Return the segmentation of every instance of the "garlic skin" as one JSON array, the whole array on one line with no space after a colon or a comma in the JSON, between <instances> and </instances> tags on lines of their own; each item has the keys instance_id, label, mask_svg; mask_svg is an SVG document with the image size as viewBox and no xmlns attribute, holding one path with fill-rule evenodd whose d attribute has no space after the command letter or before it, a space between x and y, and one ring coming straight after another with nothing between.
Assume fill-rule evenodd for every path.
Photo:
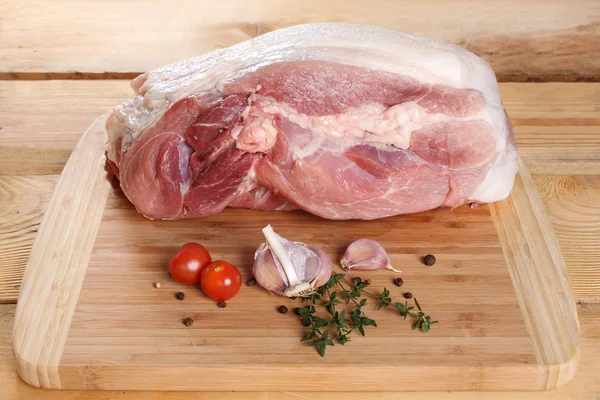
<instances>
[{"instance_id":1,"label":"garlic skin","mask_svg":"<svg viewBox=\"0 0 600 400\"><path fill-rule=\"evenodd\" d=\"M270 225L262 229L267 243L261 244L255 253L253 271L254 278L264 288L271 292L281 296L294 297L298 296L307 297L314 293L315 289L326 283L332 275L332 266L330 258L324 251L317 247L309 246L299 242L292 242L276 234Z\"/></svg>"},{"instance_id":2,"label":"garlic skin","mask_svg":"<svg viewBox=\"0 0 600 400\"><path fill-rule=\"evenodd\" d=\"M340 262L341 266L344 270L369 270L388 269L397 272L402 272L393 268L390 262L389 256L383 246L373 239L363 238L365 239L359 239L350 244L346 250L344 255Z\"/></svg>"}]
</instances>

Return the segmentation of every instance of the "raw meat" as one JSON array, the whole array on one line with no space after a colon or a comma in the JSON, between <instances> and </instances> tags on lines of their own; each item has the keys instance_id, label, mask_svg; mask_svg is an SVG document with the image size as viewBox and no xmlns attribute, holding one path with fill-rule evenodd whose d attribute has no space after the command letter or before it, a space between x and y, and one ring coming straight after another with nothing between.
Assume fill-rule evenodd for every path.
<instances>
[{"instance_id":1,"label":"raw meat","mask_svg":"<svg viewBox=\"0 0 600 400\"><path fill-rule=\"evenodd\" d=\"M206 216L231 206L262 210L291 210L299 208L328 219L372 219L433 209L441 206L456 207L468 202L485 203L503 199L510 193L518 166L512 126L502 106L494 73L483 60L456 46L375 27L332 23L295 26L275 31L237 45L150 71L131 82L137 97L115 108L108 118L107 168L117 175L124 192L140 212L149 218L171 219Z\"/></svg>"}]
</instances>

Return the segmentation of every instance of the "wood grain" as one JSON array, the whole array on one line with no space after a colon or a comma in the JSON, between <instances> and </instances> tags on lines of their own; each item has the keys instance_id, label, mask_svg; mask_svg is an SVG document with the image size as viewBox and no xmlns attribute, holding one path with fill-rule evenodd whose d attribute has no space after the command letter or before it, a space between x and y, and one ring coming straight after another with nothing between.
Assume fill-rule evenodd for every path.
<instances>
[{"instance_id":1,"label":"wood grain","mask_svg":"<svg viewBox=\"0 0 600 400\"><path fill-rule=\"evenodd\" d=\"M540 366L539 381L539 388L550 389L563 385L574 377L579 360L579 323L563 257L554 232L543 206L542 201L533 181L523 161L519 159L520 170L512 192L507 200L494 203L490 205L493 217L508 264L510 274L515 288L522 287L516 291L527 328L534 345L535 354Z\"/></svg>"},{"instance_id":2,"label":"wood grain","mask_svg":"<svg viewBox=\"0 0 600 400\"><path fill-rule=\"evenodd\" d=\"M467 48L490 62L501 80L535 81L540 80L598 80L600 73L600 11L595 0L526 2L518 0L500 0L475 4L468 0L451 1L435 0L416 1L402 0L381 0L375 6L367 0L349 2L340 0L274 1L249 2L242 0L224 2L202 1L173 3L167 0L154 0L143 3L114 1L90 2L63 0L50 3L42 0L33 0L24 4L17 0L6 0L1 18L0 79L43 77L48 73L79 78L90 73L115 77L115 73L141 72L174 61L233 44L275 29L295 24L322 21L333 21L372 24L455 43ZM133 17L136 21L133 29L131 22Z\"/></svg>"},{"instance_id":3,"label":"wood grain","mask_svg":"<svg viewBox=\"0 0 600 400\"><path fill-rule=\"evenodd\" d=\"M0 81L0 103L4 104L0 109L0 175L59 174L69 154L90 122L120 102L132 96L128 81L52 81L42 82ZM534 174L600 174L600 84L566 84L562 83L528 84L500 84L502 97L506 108L514 124L520 153Z\"/></svg>"},{"instance_id":4,"label":"wood grain","mask_svg":"<svg viewBox=\"0 0 600 400\"><path fill-rule=\"evenodd\" d=\"M599 259L600 245L600 176L556 176L543 175L534 177L543 198L555 231L558 238L565 258L568 262L570 280L577 297L591 301L600 301L600 263Z\"/></svg>"},{"instance_id":5,"label":"wood grain","mask_svg":"<svg viewBox=\"0 0 600 400\"><path fill-rule=\"evenodd\" d=\"M88 82L82 81L48 81L46 82L0 82L0 158L0 175L60 174L72 150L84 131L92 121L116 105L133 96L127 81Z\"/></svg>"},{"instance_id":6,"label":"wood grain","mask_svg":"<svg viewBox=\"0 0 600 400\"><path fill-rule=\"evenodd\" d=\"M26 263L43 214L59 177L55 176L26 176L20 177L0 176L0 223L0 303L15 302L18 295Z\"/></svg>"},{"instance_id":7,"label":"wood grain","mask_svg":"<svg viewBox=\"0 0 600 400\"><path fill-rule=\"evenodd\" d=\"M565 84L548 83L546 84L501 84L500 88L503 101L514 126L520 155L526 162L532 174L580 175L591 174L600 175L600 84L569 85Z\"/></svg>"},{"instance_id":8,"label":"wood grain","mask_svg":"<svg viewBox=\"0 0 600 400\"><path fill-rule=\"evenodd\" d=\"M11 328L15 309L15 305L0 305L0 382L3 382L3 397L12 400L29 400L33 398L41 400L105 400L118 398L124 400L158 399L163 400L295 400L303 399L314 400L362 400L366 399L393 400L406 397L407 395L391 392L369 393L360 391L360 386L354 385L355 391L339 393L300 392L197 392L97 391L46 390L38 389L28 385L21 380L16 373L16 367L11 345ZM512 400L597 400L600 389L600 379L598 375L600 352L600 304L579 302L578 309L582 329L581 360L578 372L571 383L554 391L538 392L417 392L408 394L412 400L504 400L508 398ZM338 374L344 374L341 369Z\"/></svg>"},{"instance_id":9,"label":"wood grain","mask_svg":"<svg viewBox=\"0 0 600 400\"><path fill-rule=\"evenodd\" d=\"M61 388L57 367L61 357L75 307L110 185L103 169L104 145L106 141L105 117L95 121L83 136L67 164L52 196L32 247L19 296L21 300L18 304L13 331L13 349L17 362L17 371L24 381L34 386L52 388Z\"/></svg>"}]
</instances>

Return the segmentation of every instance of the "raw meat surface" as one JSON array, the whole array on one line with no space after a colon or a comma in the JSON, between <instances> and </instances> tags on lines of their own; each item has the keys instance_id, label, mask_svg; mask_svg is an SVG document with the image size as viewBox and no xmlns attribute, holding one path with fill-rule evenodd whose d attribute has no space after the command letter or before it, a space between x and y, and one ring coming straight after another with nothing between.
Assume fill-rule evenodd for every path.
<instances>
[{"instance_id":1,"label":"raw meat surface","mask_svg":"<svg viewBox=\"0 0 600 400\"><path fill-rule=\"evenodd\" d=\"M262 210L291 210L299 208L328 219L372 219L427 210L443 206L456 207L469 202L484 203L503 199L510 193L518 166L513 129L502 105L493 71L484 61L460 47L374 27L332 23L301 25L278 30L244 43L150 71L131 82L137 97L115 108L107 120L107 169L116 174L126 195L141 213L149 218L166 219L207 216L230 206Z\"/></svg>"}]
</instances>

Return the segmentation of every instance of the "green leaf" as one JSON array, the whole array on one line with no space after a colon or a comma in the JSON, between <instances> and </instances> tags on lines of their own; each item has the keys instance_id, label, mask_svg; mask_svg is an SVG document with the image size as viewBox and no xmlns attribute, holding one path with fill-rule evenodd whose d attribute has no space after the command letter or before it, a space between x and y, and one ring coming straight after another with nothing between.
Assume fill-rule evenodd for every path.
<instances>
[{"instance_id":1,"label":"green leaf","mask_svg":"<svg viewBox=\"0 0 600 400\"><path fill-rule=\"evenodd\" d=\"M324 357L325 355L326 345L322 343L320 343L318 347L319 347L319 353L321 357Z\"/></svg>"},{"instance_id":2,"label":"green leaf","mask_svg":"<svg viewBox=\"0 0 600 400\"><path fill-rule=\"evenodd\" d=\"M420 312L421 311L422 311L421 307L416 298L415 296L414 300L415 304Z\"/></svg>"},{"instance_id":3,"label":"green leaf","mask_svg":"<svg viewBox=\"0 0 600 400\"><path fill-rule=\"evenodd\" d=\"M309 344L310 346L314 346L318 344L319 342L319 340L312 340Z\"/></svg>"},{"instance_id":4,"label":"green leaf","mask_svg":"<svg viewBox=\"0 0 600 400\"><path fill-rule=\"evenodd\" d=\"M313 321L316 329L317 328L324 327L328 325L329 323L329 321L322 318L318 316L313 316ZM325 331L324 334L325 336L327 333L327 331Z\"/></svg>"},{"instance_id":5,"label":"green leaf","mask_svg":"<svg viewBox=\"0 0 600 400\"><path fill-rule=\"evenodd\" d=\"M367 299L362 299L359 303L359 307L362 307L366 305L367 303Z\"/></svg>"},{"instance_id":6,"label":"green leaf","mask_svg":"<svg viewBox=\"0 0 600 400\"><path fill-rule=\"evenodd\" d=\"M372 320L374 319L366 318L362 318L362 325L367 326L372 326L377 327L376 321Z\"/></svg>"},{"instance_id":7,"label":"green leaf","mask_svg":"<svg viewBox=\"0 0 600 400\"><path fill-rule=\"evenodd\" d=\"M438 320L437 320L433 321L431 321L430 324L440 323L439 322Z\"/></svg>"},{"instance_id":8,"label":"green leaf","mask_svg":"<svg viewBox=\"0 0 600 400\"><path fill-rule=\"evenodd\" d=\"M399 310L397 311L403 312L403 311L405 308L405 306L401 303L396 302L395 305L395 307Z\"/></svg>"},{"instance_id":9,"label":"green leaf","mask_svg":"<svg viewBox=\"0 0 600 400\"><path fill-rule=\"evenodd\" d=\"M416 322L412 325L411 330L415 330L417 327L417 322Z\"/></svg>"},{"instance_id":10,"label":"green leaf","mask_svg":"<svg viewBox=\"0 0 600 400\"><path fill-rule=\"evenodd\" d=\"M315 337L315 333L314 329L310 329L305 337L302 341L307 341Z\"/></svg>"},{"instance_id":11,"label":"green leaf","mask_svg":"<svg viewBox=\"0 0 600 400\"><path fill-rule=\"evenodd\" d=\"M365 336L365 332L363 326L361 325L357 325L357 329L358 329L360 334L363 336Z\"/></svg>"},{"instance_id":12,"label":"green leaf","mask_svg":"<svg viewBox=\"0 0 600 400\"><path fill-rule=\"evenodd\" d=\"M429 322L425 321L422 325L422 330L423 328L424 333L428 333L430 329L430 325Z\"/></svg>"},{"instance_id":13,"label":"green leaf","mask_svg":"<svg viewBox=\"0 0 600 400\"><path fill-rule=\"evenodd\" d=\"M339 324L342 325L344 324L345 320L345 311L342 311L339 315L339 317L337 319Z\"/></svg>"}]
</instances>

